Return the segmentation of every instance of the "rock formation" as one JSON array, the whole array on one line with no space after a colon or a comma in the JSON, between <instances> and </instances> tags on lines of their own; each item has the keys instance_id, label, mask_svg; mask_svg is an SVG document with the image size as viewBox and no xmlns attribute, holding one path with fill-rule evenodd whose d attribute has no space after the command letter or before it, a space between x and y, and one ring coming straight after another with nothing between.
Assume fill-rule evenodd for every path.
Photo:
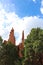
<instances>
[{"instance_id":1,"label":"rock formation","mask_svg":"<svg viewBox=\"0 0 43 65\"><path fill-rule=\"evenodd\" d=\"M15 45L16 42L14 34L14 29L12 28L10 33L8 41Z\"/></svg>"},{"instance_id":2,"label":"rock formation","mask_svg":"<svg viewBox=\"0 0 43 65\"><path fill-rule=\"evenodd\" d=\"M21 52L23 50L24 46L24 30L22 33L22 41L19 45L18 48L19 46L19 56L22 57L23 56Z\"/></svg>"},{"instance_id":3,"label":"rock formation","mask_svg":"<svg viewBox=\"0 0 43 65\"><path fill-rule=\"evenodd\" d=\"M14 29L12 28L10 32L8 41L5 40L4 43L10 42L15 45L16 45L16 40L14 34ZM19 56L22 57L23 56L21 52L23 50L24 46L24 30L22 33L22 41L21 39L22 42L18 44L20 45L17 46L19 50L18 51Z\"/></svg>"}]
</instances>

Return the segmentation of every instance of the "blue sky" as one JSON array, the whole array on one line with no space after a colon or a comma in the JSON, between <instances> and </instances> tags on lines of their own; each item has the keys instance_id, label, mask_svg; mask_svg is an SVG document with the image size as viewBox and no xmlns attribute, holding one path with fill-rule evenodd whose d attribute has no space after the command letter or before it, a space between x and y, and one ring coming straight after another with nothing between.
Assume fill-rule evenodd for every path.
<instances>
[{"instance_id":1,"label":"blue sky","mask_svg":"<svg viewBox=\"0 0 43 65\"><path fill-rule=\"evenodd\" d=\"M41 0L1 0L1 1L3 5L3 6L7 12L15 12L19 17L30 16L38 16L36 15L42 16L40 9L41 5Z\"/></svg>"},{"instance_id":2,"label":"blue sky","mask_svg":"<svg viewBox=\"0 0 43 65\"><path fill-rule=\"evenodd\" d=\"M26 37L29 33L33 27L35 28L39 27L43 29L43 0L0 0L0 34L4 40L5 38L7 41L9 37L9 33L12 27L15 29L15 33L14 33L16 37L17 42L18 44L21 40L22 32L24 30L25 35L25 39Z\"/></svg>"}]
</instances>

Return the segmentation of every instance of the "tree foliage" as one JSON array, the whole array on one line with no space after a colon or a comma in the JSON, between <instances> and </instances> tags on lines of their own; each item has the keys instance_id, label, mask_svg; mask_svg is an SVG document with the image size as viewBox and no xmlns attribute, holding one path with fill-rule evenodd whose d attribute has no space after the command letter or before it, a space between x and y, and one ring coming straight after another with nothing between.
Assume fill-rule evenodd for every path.
<instances>
[{"instance_id":1,"label":"tree foliage","mask_svg":"<svg viewBox=\"0 0 43 65\"><path fill-rule=\"evenodd\" d=\"M23 55L22 59L21 56L20 58L18 54L19 52L18 47L9 42L7 44L3 44L2 41L3 40L1 36L0 39L0 65L43 65L43 29L37 28L33 28L30 33L24 41L24 49L21 51Z\"/></svg>"},{"instance_id":2,"label":"tree foliage","mask_svg":"<svg viewBox=\"0 0 43 65\"><path fill-rule=\"evenodd\" d=\"M30 65L34 64L33 65L39 65L40 64L40 65L43 65L42 59L43 60L43 30L39 28L33 28L28 36L27 36L27 39L25 39L25 49L27 49L25 50L25 54L26 54L27 59L31 59L28 61L28 60L26 60L26 63L28 62L28 64L25 65L28 65L30 63ZM31 63L33 63L31 64ZM30 62L29 62L30 61Z\"/></svg>"},{"instance_id":3,"label":"tree foliage","mask_svg":"<svg viewBox=\"0 0 43 65\"><path fill-rule=\"evenodd\" d=\"M0 48L0 65L16 65L16 62L19 62L18 58L19 60L18 51L17 47L10 43L9 42L6 46L6 44L2 44L2 48Z\"/></svg>"}]
</instances>

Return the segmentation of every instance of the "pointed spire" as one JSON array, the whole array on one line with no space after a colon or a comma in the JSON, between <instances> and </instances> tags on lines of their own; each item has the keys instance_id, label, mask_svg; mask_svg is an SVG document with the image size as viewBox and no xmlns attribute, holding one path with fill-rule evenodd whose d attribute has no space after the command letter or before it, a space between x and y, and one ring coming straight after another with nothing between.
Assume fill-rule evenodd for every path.
<instances>
[{"instance_id":1,"label":"pointed spire","mask_svg":"<svg viewBox=\"0 0 43 65\"><path fill-rule=\"evenodd\" d=\"M24 40L24 29L22 32L22 40Z\"/></svg>"},{"instance_id":2,"label":"pointed spire","mask_svg":"<svg viewBox=\"0 0 43 65\"><path fill-rule=\"evenodd\" d=\"M12 26L12 29L11 29L8 41L9 41L14 44L15 44L16 40L15 42L14 30Z\"/></svg>"},{"instance_id":3,"label":"pointed spire","mask_svg":"<svg viewBox=\"0 0 43 65\"><path fill-rule=\"evenodd\" d=\"M12 31L14 31L13 26L11 30Z\"/></svg>"},{"instance_id":4,"label":"pointed spire","mask_svg":"<svg viewBox=\"0 0 43 65\"><path fill-rule=\"evenodd\" d=\"M24 48L24 31L23 29L22 36L22 44Z\"/></svg>"}]
</instances>

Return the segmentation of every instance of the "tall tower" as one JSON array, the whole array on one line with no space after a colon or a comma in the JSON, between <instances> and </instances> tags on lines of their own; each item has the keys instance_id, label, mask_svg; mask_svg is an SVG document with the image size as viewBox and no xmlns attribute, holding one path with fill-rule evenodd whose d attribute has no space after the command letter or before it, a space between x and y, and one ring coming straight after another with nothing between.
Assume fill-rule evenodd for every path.
<instances>
[{"instance_id":1,"label":"tall tower","mask_svg":"<svg viewBox=\"0 0 43 65\"><path fill-rule=\"evenodd\" d=\"M15 45L15 41L16 43L14 33L14 29L12 28L10 33L8 41Z\"/></svg>"}]
</instances>

